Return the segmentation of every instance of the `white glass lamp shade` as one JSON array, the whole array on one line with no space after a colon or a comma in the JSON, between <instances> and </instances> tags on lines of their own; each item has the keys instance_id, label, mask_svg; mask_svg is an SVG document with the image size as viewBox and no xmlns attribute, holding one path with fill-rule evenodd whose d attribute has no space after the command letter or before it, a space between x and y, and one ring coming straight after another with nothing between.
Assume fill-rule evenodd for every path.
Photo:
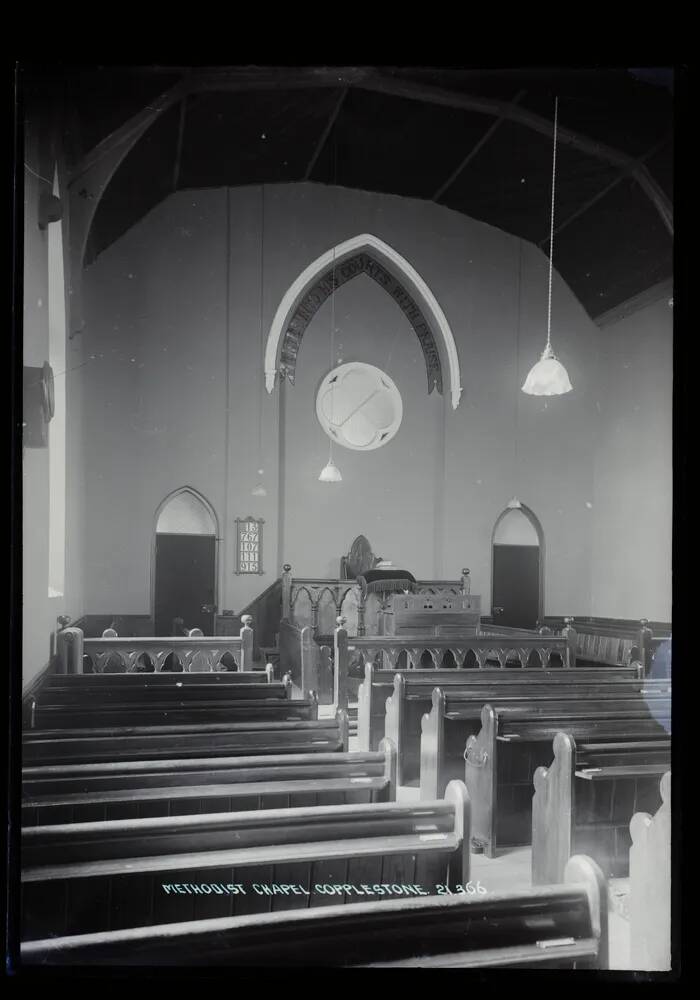
<instances>
[{"instance_id":1,"label":"white glass lamp shade","mask_svg":"<svg viewBox=\"0 0 700 1000\"><path fill-rule=\"evenodd\" d=\"M322 482L338 482L342 481L342 476L339 470L333 462L330 459L326 466L322 470L318 478Z\"/></svg>"},{"instance_id":2,"label":"white glass lamp shade","mask_svg":"<svg viewBox=\"0 0 700 1000\"><path fill-rule=\"evenodd\" d=\"M521 509L522 505L515 495L508 503L506 506L507 509Z\"/></svg>"},{"instance_id":3,"label":"white glass lamp shade","mask_svg":"<svg viewBox=\"0 0 700 1000\"><path fill-rule=\"evenodd\" d=\"M560 395L572 391L572 386L565 368L555 357L550 346L547 346L543 352L541 358L531 369L522 387L522 391L528 394L542 396Z\"/></svg>"}]
</instances>

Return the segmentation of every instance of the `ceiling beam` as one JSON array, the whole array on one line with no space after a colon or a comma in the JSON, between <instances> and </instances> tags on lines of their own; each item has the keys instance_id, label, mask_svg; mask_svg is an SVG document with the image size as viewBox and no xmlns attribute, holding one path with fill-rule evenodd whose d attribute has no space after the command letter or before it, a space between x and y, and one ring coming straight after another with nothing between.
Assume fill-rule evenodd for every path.
<instances>
[{"instance_id":1,"label":"ceiling beam","mask_svg":"<svg viewBox=\"0 0 700 1000\"><path fill-rule=\"evenodd\" d=\"M463 171L476 155L493 135L503 121L503 116L499 116L492 123L462 161L447 179L436 191L433 195L431 200L436 201L448 190ZM512 103L517 104L526 94L526 90L520 90L513 99Z\"/></svg>"},{"instance_id":2,"label":"ceiling beam","mask_svg":"<svg viewBox=\"0 0 700 1000\"><path fill-rule=\"evenodd\" d=\"M346 97L349 88L346 86L342 91L325 126L307 166L303 179L307 182L311 174L331 132L334 126Z\"/></svg>"},{"instance_id":3,"label":"ceiling beam","mask_svg":"<svg viewBox=\"0 0 700 1000\"><path fill-rule=\"evenodd\" d=\"M553 122L512 103L454 92L433 86L385 76L372 67L327 67L259 69L234 67L211 71L193 71L96 146L83 159L70 179L71 184L118 145L133 144L157 117L187 93L214 91L263 91L273 89L304 89L322 87L354 87L386 95L489 115L521 125L550 138L553 130ZM626 154L560 126L558 130L558 142L592 157L606 161L632 174L655 206L668 230L673 233L673 212L669 199L644 166Z\"/></svg>"},{"instance_id":4,"label":"ceiling beam","mask_svg":"<svg viewBox=\"0 0 700 1000\"><path fill-rule=\"evenodd\" d=\"M179 179L182 153L187 107L187 94L182 100L180 106L180 113L174 167L173 173L172 188L173 193L177 190Z\"/></svg>"},{"instance_id":5,"label":"ceiling beam","mask_svg":"<svg viewBox=\"0 0 700 1000\"><path fill-rule=\"evenodd\" d=\"M434 104L494 115L529 128L540 134L552 137L553 122L525 109L506 102L456 93L431 86L383 77L379 74L371 74L364 77L355 84L359 87L392 96L425 101ZM669 232L673 235L673 212L671 204L665 193L645 167L632 157L602 143L559 126L557 132L557 144L569 146L585 154L605 161L632 174L655 206Z\"/></svg>"},{"instance_id":6,"label":"ceiling beam","mask_svg":"<svg viewBox=\"0 0 700 1000\"><path fill-rule=\"evenodd\" d=\"M631 177L638 181L637 177L631 169L621 172L607 185L593 196L585 203L564 220L554 231L555 237L563 230L592 207L620 183L623 179ZM641 157L635 161L637 167L646 170L643 164L665 146L670 139L669 135L652 147ZM550 238L549 234L538 243L538 248L543 249L549 244Z\"/></svg>"}]
</instances>

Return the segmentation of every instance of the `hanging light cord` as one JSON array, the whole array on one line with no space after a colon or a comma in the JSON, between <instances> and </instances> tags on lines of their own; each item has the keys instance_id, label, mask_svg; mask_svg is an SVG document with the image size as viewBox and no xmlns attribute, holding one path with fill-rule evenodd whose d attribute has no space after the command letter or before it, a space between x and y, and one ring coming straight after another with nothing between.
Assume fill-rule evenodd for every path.
<instances>
[{"instance_id":1,"label":"hanging light cord","mask_svg":"<svg viewBox=\"0 0 700 1000\"><path fill-rule=\"evenodd\" d=\"M552 291L553 261L554 221L555 191L556 169L557 127L558 121L558 97L555 97L555 104L553 150L552 181L551 208L550 236L549 245L549 279L548 302L547 333L547 344L546 348L547 352L551 352L551 313Z\"/></svg>"},{"instance_id":2,"label":"hanging light cord","mask_svg":"<svg viewBox=\"0 0 700 1000\"><path fill-rule=\"evenodd\" d=\"M519 364L520 342L521 310L522 266L522 239L519 239L518 261L517 302L516 349L515 367L516 371L516 378L515 409L514 416L515 420L514 435L514 463L515 475L516 495L517 497L518 439L519 395L518 391L519 385Z\"/></svg>"},{"instance_id":3,"label":"hanging light cord","mask_svg":"<svg viewBox=\"0 0 700 1000\"><path fill-rule=\"evenodd\" d=\"M264 239L265 217L265 206L264 183L261 187L261 227L260 250L260 297L259 310L260 332L260 373L258 399L258 469L262 468L262 432L261 428L262 422L264 382L264 345L263 322L264 278Z\"/></svg>"},{"instance_id":4,"label":"hanging light cord","mask_svg":"<svg viewBox=\"0 0 700 1000\"><path fill-rule=\"evenodd\" d=\"M335 246L333 249L331 281L331 331L330 342L331 357L330 370L332 371L335 366ZM334 383L331 386L331 425L333 425L334 417ZM329 463L332 463L332 448L333 440L329 434Z\"/></svg>"}]
</instances>

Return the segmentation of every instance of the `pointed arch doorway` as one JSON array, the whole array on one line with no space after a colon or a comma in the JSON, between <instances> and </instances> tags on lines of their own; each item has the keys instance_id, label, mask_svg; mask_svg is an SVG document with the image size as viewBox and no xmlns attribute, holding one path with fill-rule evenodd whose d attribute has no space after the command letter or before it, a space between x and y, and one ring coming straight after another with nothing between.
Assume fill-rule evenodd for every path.
<instances>
[{"instance_id":1,"label":"pointed arch doorway","mask_svg":"<svg viewBox=\"0 0 700 1000\"><path fill-rule=\"evenodd\" d=\"M214 634L214 618L216 607L216 543L218 534L216 515L206 500L194 490L185 487L168 496L156 511L153 555L152 600L154 631L156 635L178 634L179 626L175 623L181 618L183 628L200 628L205 636Z\"/></svg>"},{"instance_id":2,"label":"pointed arch doorway","mask_svg":"<svg viewBox=\"0 0 700 1000\"><path fill-rule=\"evenodd\" d=\"M492 598L491 611L494 624L518 628L534 628L543 615L543 592L544 538L540 523L532 511L522 504L518 507L507 507L497 519L492 536Z\"/></svg>"}]
</instances>

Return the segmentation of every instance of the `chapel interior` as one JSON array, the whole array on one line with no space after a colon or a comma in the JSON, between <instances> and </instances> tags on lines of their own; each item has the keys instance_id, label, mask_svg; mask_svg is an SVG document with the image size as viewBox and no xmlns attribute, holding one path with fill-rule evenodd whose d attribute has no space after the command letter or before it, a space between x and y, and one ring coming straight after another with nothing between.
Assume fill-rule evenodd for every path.
<instances>
[{"instance_id":1,"label":"chapel interior","mask_svg":"<svg viewBox=\"0 0 700 1000\"><path fill-rule=\"evenodd\" d=\"M22 274L22 580L21 885L18 924L22 966L322 965L670 970L671 966L671 746L674 72L664 68L499 69L372 66L56 66L18 68Z\"/></svg>"}]
</instances>

